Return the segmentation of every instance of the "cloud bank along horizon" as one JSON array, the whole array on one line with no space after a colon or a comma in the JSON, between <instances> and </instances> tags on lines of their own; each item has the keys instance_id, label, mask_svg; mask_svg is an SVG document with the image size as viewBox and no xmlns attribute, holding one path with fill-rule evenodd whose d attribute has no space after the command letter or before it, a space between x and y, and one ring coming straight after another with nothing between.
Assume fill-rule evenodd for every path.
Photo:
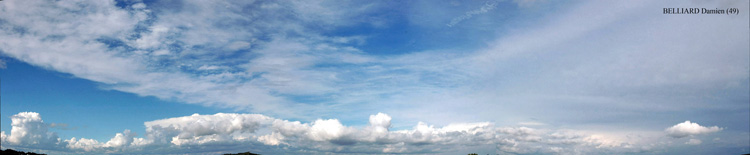
<instances>
[{"instance_id":1,"label":"cloud bank along horizon","mask_svg":"<svg viewBox=\"0 0 750 155\"><path fill-rule=\"evenodd\" d=\"M394 1L365 2L357 1L264 1L242 2L212 1L147 2L146 1L0 1L0 49L4 79L24 79L23 74L7 74L17 62L94 83L83 87L93 90L90 96L108 98L103 92L116 91L135 95L123 97L138 103L150 97L179 104L164 104L165 109L196 105L219 113L189 115L167 112L159 117L132 117L139 123L115 130L123 132L98 136L112 139L91 138L87 135L71 135L76 129L62 130L61 124L79 121L90 128L101 128L102 121L59 117L64 114L28 112L23 105L39 104L33 108L43 111L54 110L55 106L71 106L83 116L104 115L91 112L105 109L111 102L85 106L65 103L29 103L14 90L38 98L66 98L33 90L34 85L21 80L3 84L18 90L4 89L3 106L14 110L3 111L2 116L10 119L10 126L3 120L2 148L27 149L58 154L219 153L239 152L324 154L329 153L427 153L431 154L482 153L522 154L659 153L748 153L750 109L748 11L747 1L684 2L680 1L631 1L627 2L583 1L558 2L538 1L478 1L474 2ZM660 9L674 7L739 8L740 15L665 15ZM61 77L45 76L34 79L50 81ZM55 125L41 119L55 118ZM138 112L140 108L127 108L131 112ZM60 91L79 91L61 87Z\"/></svg>"},{"instance_id":2,"label":"cloud bank along horizon","mask_svg":"<svg viewBox=\"0 0 750 155\"><path fill-rule=\"evenodd\" d=\"M613 134L594 134L580 130L546 129L523 127L498 127L488 122L460 123L437 127L420 122L412 129L391 131L391 116L381 113L370 115L368 125L360 127L343 126L338 119L320 119L307 123L278 119L258 114L219 113L212 115L193 115L145 122L146 133L141 137L127 129L105 142L84 138L61 139L56 133L49 131L50 126L43 121L39 113L31 112L22 112L12 116L12 129L10 134L0 132L0 142L7 147L61 151L55 153L169 153L224 152L231 150L254 149L263 148L262 152L275 152L273 151L320 153L326 152L363 153L432 153L442 151L451 151L443 149L472 146L491 145L506 153L598 153L606 152L635 153L668 147L663 143L647 143L622 139L628 136ZM721 131L717 126L707 127L687 121L665 129L663 134L674 139L683 139ZM691 138L684 143L697 146L702 141ZM274 148L268 146L292 146L294 147ZM660 139L657 134L647 138Z\"/></svg>"}]
</instances>

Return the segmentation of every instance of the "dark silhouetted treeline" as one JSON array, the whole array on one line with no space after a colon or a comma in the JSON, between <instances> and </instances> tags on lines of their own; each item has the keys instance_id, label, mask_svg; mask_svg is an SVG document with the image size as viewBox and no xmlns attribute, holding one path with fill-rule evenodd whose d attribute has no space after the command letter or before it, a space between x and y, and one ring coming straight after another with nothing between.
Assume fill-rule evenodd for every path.
<instances>
[{"instance_id":1,"label":"dark silhouetted treeline","mask_svg":"<svg viewBox=\"0 0 750 155\"><path fill-rule=\"evenodd\" d=\"M39 154L32 152L28 152L18 151L10 149L5 149L7 150L0 150L0 154L5 155L47 155L45 154Z\"/></svg>"}]
</instances>

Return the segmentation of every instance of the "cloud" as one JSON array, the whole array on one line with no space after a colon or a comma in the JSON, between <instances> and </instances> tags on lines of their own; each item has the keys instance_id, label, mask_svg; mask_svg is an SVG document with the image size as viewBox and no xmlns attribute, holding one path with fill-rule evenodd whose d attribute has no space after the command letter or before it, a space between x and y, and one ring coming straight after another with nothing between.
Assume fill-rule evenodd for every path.
<instances>
[{"instance_id":1,"label":"cloud","mask_svg":"<svg viewBox=\"0 0 750 155\"><path fill-rule=\"evenodd\" d=\"M285 137L279 133L278 132L274 132L271 134L265 135L258 137L258 141L259 141L267 145L278 145L283 144L290 145L284 142L283 141Z\"/></svg>"},{"instance_id":2,"label":"cloud","mask_svg":"<svg viewBox=\"0 0 750 155\"><path fill-rule=\"evenodd\" d=\"M419 65L426 68L435 66L437 73L447 73L449 78L452 73L467 73L468 77L449 80L445 83L459 83L468 79L475 82L464 83L456 88L438 93L413 95L405 101L391 100L421 108L394 110L393 115L412 115L426 121L438 122L449 119L495 118L507 121L515 117L536 118L542 122L553 122L564 124L596 123L603 121L629 122L635 119L644 120L652 126L659 126L663 120L645 118L665 113L672 113L676 111L718 109L729 111L733 109L747 109L748 105L735 100L747 101L748 56L748 36L738 32L747 33L747 14L732 17L704 16L671 16L653 15L653 10L676 4L690 6L676 1L668 2L640 1L636 3L624 2L613 10L608 7L612 2L591 1L566 6L558 12L546 14L544 18L533 18L526 22L534 24L516 24L514 30L499 30L503 35L487 43L487 47L463 56L454 56L439 64ZM706 115L712 115L716 118L735 117L732 115L746 115L744 111L730 114L705 112ZM711 21L687 25L677 30L671 23L691 22L697 19ZM741 93L709 97L704 94L716 94L731 89ZM634 127L630 123L617 123L621 131ZM707 2L700 5L711 9L719 3ZM421 55L441 55L432 50ZM591 109L572 115L568 112ZM710 41L700 39L705 37L717 39ZM430 114L435 111L445 112L438 115ZM733 23L725 25L716 25L710 23ZM457 72L453 70L452 66L460 66ZM462 113L471 113L475 115L467 116ZM748 120L744 118L733 124ZM446 59L431 59L432 62ZM736 5L743 8L747 5ZM465 106L468 102L473 106Z\"/></svg>"},{"instance_id":3,"label":"cloud","mask_svg":"<svg viewBox=\"0 0 750 155\"><path fill-rule=\"evenodd\" d=\"M77 139L74 136L73 138L63 141L68 144L65 146L71 150L71 152L91 152L102 147L102 144L96 140L83 138Z\"/></svg>"},{"instance_id":4,"label":"cloud","mask_svg":"<svg viewBox=\"0 0 750 155\"><path fill-rule=\"evenodd\" d=\"M556 153L575 151L593 152L602 151L611 151L618 148L627 150L630 143L615 140L599 135L589 135L581 132L566 130L537 129L524 127L496 127L489 122L467 123L455 123L441 127L419 122L413 129L390 131L391 117L383 113L371 115L369 126L359 127L345 126L336 119L321 119L308 123L278 119L258 114L234 114L220 113L212 115L198 115L170 118L146 122L146 134L141 138L129 130L117 134L105 143L85 138L73 138L63 141L44 129L45 125L38 113L25 112L14 115L12 131L9 136L2 132L3 147L12 148L16 147L25 148L35 146L43 150L54 150L63 152L88 154L103 153L137 153L141 152L182 153L204 153L212 147L225 148L247 147L282 146L294 149L289 150L275 150L288 152L305 151L324 152L397 153L434 153L450 151L458 151L446 148L461 146L483 146L491 148L496 147L500 152L519 153L541 152ZM560 146L554 149L538 146Z\"/></svg>"},{"instance_id":5,"label":"cloud","mask_svg":"<svg viewBox=\"0 0 750 155\"><path fill-rule=\"evenodd\" d=\"M321 24L340 26L363 23L368 21L351 22L378 6L324 1L296 2L220 2L188 1L175 5L158 2L150 3L134 3L120 8L115 1L77 2L58 1L54 2L7 2L0 6L0 21L0 51L5 55L36 66L71 74L76 77L101 83L103 89L110 89L168 100L175 100L185 103L266 113L301 118L308 113L329 109L296 102L300 98L325 94L351 98L349 92L366 90L370 85L348 85L346 79L356 79L374 58L351 46L363 43L363 36L328 36L318 33ZM47 18L53 14L56 18Z\"/></svg>"},{"instance_id":6,"label":"cloud","mask_svg":"<svg viewBox=\"0 0 750 155\"><path fill-rule=\"evenodd\" d=\"M521 7L531 7L540 3L544 3L546 1L540 0L513 0L513 2L517 4Z\"/></svg>"},{"instance_id":7,"label":"cloud","mask_svg":"<svg viewBox=\"0 0 750 155\"><path fill-rule=\"evenodd\" d=\"M126 130L122 133L118 133L109 141L104 144L103 147L120 147L128 145L130 145L133 141L136 134L131 132L130 130Z\"/></svg>"},{"instance_id":8,"label":"cloud","mask_svg":"<svg viewBox=\"0 0 750 155\"><path fill-rule=\"evenodd\" d=\"M450 22L451 23L445 24L449 27L452 27L457 24L464 20L470 19L471 18L476 15L482 14L492 10L496 8L497 6L498 1L487 1L483 6L478 9L466 12L464 15L457 17L453 18Z\"/></svg>"},{"instance_id":9,"label":"cloud","mask_svg":"<svg viewBox=\"0 0 750 155\"><path fill-rule=\"evenodd\" d=\"M387 115L382 113L379 113L375 115L371 115L369 119L369 124L373 129L374 130L373 133L378 134L382 134L388 131L388 130L391 126L391 117Z\"/></svg>"},{"instance_id":10,"label":"cloud","mask_svg":"<svg viewBox=\"0 0 750 155\"><path fill-rule=\"evenodd\" d=\"M28 148L44 148L48 149L57 147L59 139L56 133L52 132L48 132L48 125L44 123L39 114L34 112L21 112L11 117L11 133L3 138L5 144L6 143L12 145L24 146Z\"/></svg>"},{"instance_id":11,"label":"cloud","mask_svg":"<svg viewBox=\"0 0 750 155\"><path fill-rule=\"evenodd\" d=\"M63 123L50 123L49 126L49 128L52 128L64 130L75 130L79 128L77 127L69 127L69 124Z\"/></svg>"},{"instance_id":12,"label":"cloud","mask_svg":"<svg viewBox=\"0 0 750 155\"><path fill-rule=\"evenodd\" d=\"M442 116L457 120L466 119L461 113L472 112L483 116L475 118L506 119L514 112L537 116L544 122L554 122L558 118L566 120L627 117L577 117L583 115L545 115L557 112L559 108L532 109L517 103L540 104L534 106L572 108L583 106L601 109L617 109L637 116L654 109L644 108L655 103L684 103L675 100L698 102L684 96L709 93L747 78L747 56L745 42L746 23L731 16L714 17L702 16L690 17L710 21L687 25L680 30L669 27L670 23L684 23L694 20L678 16L655 16L649 12L666 1L651 5L621 1L621 8L607 9L610 4L602 2L586 2L567 5L542 17L527 19L547 22L533 25L502 25L519 28L513 31L496 30L505 35L486 41L486 46L452 49L428 49L424 51L394 51L408 54L376 55L377 51L363 51L356 45L366 41L367 36L356 34L352 36L330 34L321 27L337 28L366 23L364 16L381 9L380 4L357 4L325 1L293 2L280 1L228 2L185 1L178 6L160 2L131 4L119 8L114 1L82 2L78 4L66 1L46 2L8 1L1 5L0 51L5 55L24 62L100 83L105 88L184 103L312 120L317 116L329 114L343 116L353 109L372 109L367 112L378 112L373 103L394 109L388 112L394 115L411 115L412 122L420 120L434 122L444 118L432 117L435 109L448 113ZM493 10L499 3L491 0L481 7L454 19L459 22ZM697 106L660 106L658 110L677 110L706 107L701 103L691 103ZM737 104L722 104L714 108L737 109ZM507 112L491 112L487 109L514 109ZM458 103L476 103L477 106L467 107ZM739 82L732 89L744 89ZM695 47L688 48L680 47L687 43ZM587 116L600 114L596 112L586 112ZM425 102L441 97L446 100ZM601 103L594 106L579 103ZM436 101L444 106L432 106ZM666 94L642 93L652 91ZM649 32L661 32L657 36ZM558 116L575 117L567 119Z\"/></svg>"},{"instance_id":13,"label":"cloud","mask_svg":"<svg viewBox=\"0 0 750 155\"><path fill-rule=\"evenodd\" d=\"M299 149L338 152L373 152L377 153L442 152L441 148L470 144L487 145L506 153L516 153L592 151L609 148L635 149L637 145L624 140L581 132L567 132L541 128L561 125L576 128L588 128L584 124L595 122L624 122L611 125L610 129L627 130L633 128L631 119L662 126L658 120L641 118L683 110L707 109L716 111L746 109L746 102L735 102L735 97L745 101L747 94L701 97L719 92L746 92L747 64L747 14L732 16L655 16L652 12L672 3L656 1L628 2L581 2L545 10L544 16L525 19L519 23L542 21L532 25L516 24L501 25L514 30L497 30L499 38L472 42L486 42L486 46L452 49L430 49L423 51L395 51L408 54L376 55L377 51L363 51L357 45L370 43L362 36L333 35L328 30L362 24L377 6L325 1L288 2L284 1L231 2L215 1L184 1L178 4L164 2L138 3L119 8L116 1L70 2L6 1L0 7L0 53L20 61L100 83L103 88L187 103L284 117L298 121L282 120L254 114L196 115L146 122L146 132L140 138L129 132L118 133L106 143L84 138L54 141L44 127L26 129L41 136L32 137L2 133L4 141L37 141L80 151L131 151L148 148L166 152L242 146L292 146ZM450 21L450 27L493 10L498 4L493 0ZM535 118L550 125L520 123L535 128L495 127L492 122L516 122L524 118ZM371 115L367 126L347 126L343 123L380 111L390 113ZM684 137L693 133L676 129L669 137ZM707 118L723 118L727 115L709 113ZM694 23L676 27L672 23ZM391 121L391 116L408 121ZM705 3L705 7L712 8L715 3ZM314 119L323 116L339 119ZM481 31L461 30L467 34ZM570 110L581 111L571 115Z\"/></svg>"},{"instance_id":14,"label":"cloud","mask_svg":"<svg viewBox=\"0 0 750 155\"><path fill-rule=\"evenodd\" d=\"M684 144L693 145L699 145L703 142L701 140L695 139L689 139L689 141L688 141Z\"/></svg>"},{"instance_id":15,"label":"cloud","mask_svg":"<svg viewBox=\"0 0 750 155\"><path fill-rule=\"evenodd\" d=\"M717 132L722 130L724 129L716 126L708 127L706 127L702 126L696 123L690 122L691 121L687 121L680 123L673 126L665 129L665 133L666 132L668 136L675 138L679 138L696 135Z\"/></svg>"},{"instance_id":16,"label":"cloud","mask_svg":"<svg viewBox=\"0 0 750 155\"><path fill-rule=\"evenodd\" d=\"M539 122L530 121L528 122L521 122L517 123L520 125L527 126L540 126L547 125L547 124Z\"/></svg>"},{"instance_id":17,"label":"cloud","mask_svg":"<svg viewBox=\"0 0 750 155\"><path fill-rule=\"evenodd\" d=\"M196 114L189 116L145 122L147 135L147 142L158 144L187 145L237 140L241 140L249 138L245 133L252 133L261 127L261 124L269 124L273 119L269 117L257 114L230 114L220 113L213 115L200 115Z\"/></svg>"}]
</instances>

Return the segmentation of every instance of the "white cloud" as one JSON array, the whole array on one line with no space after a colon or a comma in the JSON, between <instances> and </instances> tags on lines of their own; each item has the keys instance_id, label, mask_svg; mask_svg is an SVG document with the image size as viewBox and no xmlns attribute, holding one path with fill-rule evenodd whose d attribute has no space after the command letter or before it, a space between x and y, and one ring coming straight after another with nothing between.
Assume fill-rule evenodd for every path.
<instances>
[{"instance_id":1,"label":"white cloud","mask_svg":"<svg viewBox=\"0 0 750 155\"><path fill-rule=\"evenodd\" d=\"M689 139L689 141L688 141L684 144L693 145L699 145L703 142L701 140L697 139Z\"/></svg>"},{"instance_id":2,"label":"white cloud","mask_svg":"<svg viewBox=\"0 0 750 155\"><path fill-rule=\"evenodd\" d=\"M43 2L7 2L0 6L0 18L4 21L0 26L0 50L6 55L30 64L50 69L104 84L104 88L133 93L143 96L153 96L167 100L176 100L187 103L267 113L282 114L293 117L300 117L315 107L293 102L286 96L331 94L344 93L342 89L364 89L336 84L341 80L336 77L349 71L314 67L320 64L348 65L365 63L372 59L354 47L334 45L362 42L361 36L324 36L309 30L306 24L317 24L321 22L334 25L356 24L360 22L339 22L356 19L360 14L372 10L374 6L324 1L296 2L261 2L249 4L242 2L220 2L186 1L176 9L171 9L172 5L157 2L148 5L137 3L128 8L119 8L114 1L80 2L59 1L51 3ZM83 12L70 10L88 10Z\"/></svg>"},{"instance_id":3,"label":"white cloud","mask_svg":"<svg viewBox=\"0 0 750 155\"><path fill-rule=\"evenodd\" d=\"M4 142L7 141L7 134L6 136L5 131L1 131L0 134L0 142Z\"/></svg>"},{"instance_id":4,"label":"white cloud","mask_svg":"<svg viewBox=\"0 0 750 155\"><path fill-rule=\"evenodd\" d=\"M488 122L470 123L456 123L441 127L420 122L413 129L390 131L391 117L381 112L370 116L370 125L362 127L345 126L336 119L319 119L310 123L304 123L273 118L257 114L233 114L219 113L212 115L193 115L145 122L147 132L142 139L129 130L117 134L106 143L101 143L95 140L83 138L72 138L68 140L50 139L43 143L61 145L55 150L72 153L132 153L157 151L163 153L200 153L208 147L243 147L282 146L292 148L292 150L276 150L290 152L301 151L383 153L421 153L458 151L449 148L459 146L482 146L490 148L497 148L499 152L519 153L540 152L556 153L576 151L592 153L617 149L630 150L626 146L633 145L624 141L615 140L608 136L587 134L579 132L519 127L496 127ZM0 133L3 138L3 147L26 147L39 145L46 135L56 134L37 129L29 129L29 125L43 124L39 127L46 127L37 113L25 112L14 115L12 133L6 136L4 132ZM12 142L5 141L6 137L15 138Z\"/></svg>"},{"instance_id":5,"label":"white cloud","mask_svg":"<svg viewBox=\"0 0 750 155\"><path fill-rule=\"evenodd\" d=\"M104 144L103 147L120 147L130 145L134 140L134 136L135 138L136 134L131 132L130 130L126 130L122 133L118 133L109 141Z\"/></svg>"},{"instance_id":6,"label":"white cloud","mask_svg":"<svg viewBox=\"0 0 750 155\"><path fill-rule=\"evenodd\" d=\"M375 106L369 103L385 103L384 107L398 107L406 102L414 108L399 108L406 112L388 112L395 115L413 115L412 121L443 118L431 117L435 107L447 114L442 116L457 120L464 119L460 113L475 112L483 118L499 119L516 112L553 119L559 116L533 113L555 113L556 108L529 109L525 107L504 107L522 104L495 104L500 103L527 103L531 100L544 98L537 107L572 106L559 100L581 103L591 98L605 100L596 107L622 109L627 112L636 113L660 99L640 90L663 86L689 87L701 82L712 89L748 77L746 59L746 47L743 42L748 37L735 32L746 31L742 21L729 16L715 17L695 17L712 21L687 26L684 30L671 29L668 23L684 23L691 20L675 16L654 16L649 13L653 5L625 2L619 8L609 9L605 2L585 2L544 17L547 22L510 32L475 51L458 49L451 51L438 49L393 56L373 56L347 45L366 41L360 36L326 36L315 29L358 23L358 17L378 8L376 4L366 5L320 1L300 2L259 2L252 4L225 2L186 1L175 10L158 3L146 5L141 3L134 4L130 10L117 7L113 1L75 3L66 1L50 2L4 2L0 17L4 22L0 31L0 49L4 54L28 63L102 83L104 88L193 104L307 119L334 111L343 116L339 109L356 109L362 106ZM478 9L464 14L466 18L492 10L497 4L493 1ZM433 102L423 102L437 97L449 98L451 102L439 101L443 106L432 106ZM706 92L703 88L670 90L695 90L679 96ZM679 50L684 42L695 42L696 47ZM700 36L708 36L720 41L701 43ZM508 112L492 112L488 109L512 109ZM640 38L661 38L641 43ZM659 108L683 108L692 106L664 106ZM471 107L460 106L461 103L478 103ZM724 22L739 24L718 24L719 28L705 28ZM86 12L70 12L66 10L90 10ZM665 32L661 36L645 32ZM575 119L604 118L598 116ZM403 101L405 97L415 102ZM694 33L681 33L688 30Z\"/></svg>"},{"instance_id":7,"label":"white cloud","mask_svg":"<svg viewBox=\"0 0 750 155\"><path fill-rule=\"evenodd\" d=\"M381 135L387 132L391 126L391 117L387 115L382 113L379 113L375 115L371 115L369 118L369 124L373 129L373 134L381 134Z\"/></svg>"},{"instance_id":8,"label":"white cloud","mask_svg":"<svg viewBox=\"0 0 750 155\"><path fill-rule=\"evenodd\" d=\"M209 144L256 145L249 142L340 152L362 150L366 152L430 152L441 146L468 144L494 145L504 152L570 152L575 147L540 147L550 145L567 145L603 147L624 147L628 145L607 136L552 134L557 132L542 129L494 127L493 123L448 123L480 121L502 122L509 117L540 117L542 122L564 124L571 120L582 122L616 119L684 108L702 109L703 105L674 102L672 98L695 101L684 97L707 92L747 78L747 32L747 14L736 16L655 16L652 10L659 10L663 2L634 3L618 1L617 8L606 7L612 2L585 2L541 18L546 22L512 31L477 51L428 51L392 56L372 56L347 45L365 42L366 37L324 36L316 28L356 24L359 14L368 11L373 6L319 1L293 2L258 2L254 4L237 4L233 2L186 1L177 9L165 8L158 3L154 5L134 4L130 10L116 7L114 1L70 2L7 1L0 5L0 50L3 54L28 63L105 84L106 88L169 100L283 116L311 122L290 121L243 114L198 115L147 122L147 132L141 139L124 133L115 135L106 145L114 147L137 146L192 146ZM409 122L424 121L438 124L419 123L411 130L391 131L390 126L403 127L407 125L390 123L391 117L384 114L370 115L369 126L361 128L346 126L338 119L310 119L333 111L335 116L346 119L364 114L359 109L383 110ZM83 138L66 140L68 148L95 150L105 144ZM497 6L494 2L454 19L456 23L490 11ZM296 103L297 96L323 97L333 105ZM29 138L11 133L4 141L49 140L53 135ZM577 109L578 105L596 109L572 115L565 108ZM655 86L678 91L673 94L652 94ZM675 130L670 137L693 135L689 130ZM123 47L109 47L112 43L100 39L122 41ZM671 23L689 23L698 19L708 21L676 27ZM709 104L713 108L737 108L727 104ZM85 10L89 12L70 12L66 10ZM238 50L251 51L246 53L234 53ZM607 111L603 115L592 111ZM617 126L631 126L625 122ZM519 125L537 125L527 122Z\"/></svg>"},{"instance_id":9,"label":"white cloud","mask_svg":"<svg viewBox=\"0 0 750 155\"><path fill-rule=\"evenodd\" d=\"M11 134L5 137L7 143L13 145L18 145L27 146L33 148L55 148L58 143L59 139L56 133L52 132L48 132L48 125L44 123L39 114L34 112L21 112L11 117Z\"/></svg>"},{"instance_id":10,"label":"white cloud","mask_svg":"<svg viewBox=\"0 0 750 155\"><path fill-rule=\"evenodd\" d=\"M470 19L473 16L485 13L494 9L497 7L497 1L487 1L483 6L478 9L466 12L464 15L454 18L447 24L448 27L452 27L460 22L464 20Z\"/></svg>"},{"instance_id":11,"label":"white cloud","mask_svg":"<svg viewBox=\"0 0 750 155\"><path fill-rule=\"evenodd\" d=\"M652 11L671 5L694 5L675 1L621 1L615 2L591 1L583 3L575 3L542 18L535 19L528 24L519 24L512 30L497 30L504 34L497 39L487 43L487 47L466 55L453 55L447 59L434 59L439 52L427 51L411 60L415 62L449 60L438 63L414 63L423 68L436 67L435 73L443 73L449 77L458 73L469 78L452 78L445 83L459 83L463 81L470 81L446 92L414 94L407 97L387 101L404 103L418 108L400 109L389 112L395 116L407 115L427 121L436 122L450 119L467 120L478 117L506 121L510 119L535 118L540 121L567 124L591 123L606 120L615 121L624 130L634 127L628 123L637 118L655 126L662 120L648 119L648 116L678 111L716 109L732 111L731 109L747 109L747 105L732 100L747 100L746 93L735 95L705 96L730 89L739 92L747 92L748 64L748 40L746 14L734 16L674 16L654 15ZM688 23L697 19L711 21L682 26L678 29L670 23ZM715 118L731 117L740 113L720 114L705 112ZM719 3L705 2L700 7L712 8ZM583 111L571 116L569 111L578 111L584 108L598 110ZM711 23L732 23L724 25L717 25ZM744 9L748 5L735 5ZM618 5L610 9L609 5ZM713 38L710 42L704 38ZM439 115L433 113L440 110ZM465 113L473 113L468 117Z\"/></svg>"},{"instance_id":12,"label":"white cloud","mask_svg":"<svg viewBox=\"0 0 750 155\"><path fill-rule=\"evenodd\" d=\"M716 126L709 127L705 127L695 123L689 121L686 121L681 123L680 123L673 126L665 129L665 133L666 132L668 136L675 138L680 138L694 135L710 133L717 132L722 130L724 129Z\"/></svg>"},{"instance_id":13,"label":"white cloud","mask_svg":"<svg viewBox=\"0 0 750 155\"><path fill-rule=\"evenodd\" d=\"M199 66L198 70L215 70L221 68L218 66L208 65L204 65L200 67Z\"/></svg>"},{"instance_id":14,"label":"white cloud","mask_svg":"<svg viewBox=\"0 0 750 155\"><path fill-rule=\"evenodd\" d=\"M307 134L311 140L318 141L327 141L336 140L343 137L345 135L351 134L351 129L343 126L339 121L335 119L321 120L319 119L312 123L311 127Z\"/></svg>"},{"instance_id":15,"label":"white cloud","mask_svg":"<svg viewBox=\"0 0 750 155\"><path fill-rule=\"evenodd\" d=\"M227 49L232 50L237 50L249 48L249 47L251 44L247 42L243 41L236 41L232 43L226 47Z\"/></svg>"},{"instance_id":16,"label":"white cloud","mask_svg":"<svg viewBox=\"0 0 750 155\"><path fill-rule=\"evenodd\" d=\"M65 140L66 143L68 143L66 147L70 149L71 151L76 152L89 152L93 151L102 147L102 144L96 140L83 138L79 139L77 139L74 137L68 140Z\"/></svg>"},{"instance_id":17,"label":"white cloud","mask_svg":"<svg viewBox=\"0 0 750 155\"><path fill-rule=\"evenodd\" d=\"M285 137L279 133L278 132L274 132L271 134L265 135L258 137L258 141L259 141L267 145L278 145L283 144L290 145L284 142L283 141Z\"/></svg>"},{"instance_id":18,"label":"white cloud","mask_svg":"<svg viewBox=\"0 0 750 155\"><path fill-rule=\"evenodd\" d=\"M242 138L242 133L252 133L261 127L261 124L269 124L273 119L269 117L257 114L231 114L219 113L214 115L200 115L196 114L189 116L145 122L148 140L154 143L161 144L170 143L175 145L196 144L211 142L224 141Z\"/></svg>"}]
</instances>

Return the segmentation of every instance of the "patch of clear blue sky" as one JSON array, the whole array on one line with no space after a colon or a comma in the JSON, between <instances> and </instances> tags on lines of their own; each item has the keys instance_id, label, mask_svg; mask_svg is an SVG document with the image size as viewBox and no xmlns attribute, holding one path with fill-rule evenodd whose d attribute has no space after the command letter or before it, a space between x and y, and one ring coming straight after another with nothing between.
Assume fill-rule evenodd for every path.
<instances>
[{"instance_id":1,"label":"patch of clear blue sky","mask_svg":"<svg viewBox=\"0 0 750 155\"><path fill-rule=\"evenodd\" d=\"M125 129L130 129L142 136L146 132L143 122L173 117L188 116L195 113L204 114L214 114L222 111L216 108L209 108L197 105L178 103L161 100L154 97L143 97L130 93L126 93L118 91L101 89L98 83L74 77L72 75L44 69L36 66L32 66L7 57L2 57L7 63L7 68L0 70L2 96L0 100L1 131L11 132L11 116L25 111L38 112L46 123L63 123L68 124L68 129L61 129L55 128L50 130L58 133L61 138L68 139L72 137L81 138L81 137L95 139L104 143Z\"/></svg>"}]
</instances>

